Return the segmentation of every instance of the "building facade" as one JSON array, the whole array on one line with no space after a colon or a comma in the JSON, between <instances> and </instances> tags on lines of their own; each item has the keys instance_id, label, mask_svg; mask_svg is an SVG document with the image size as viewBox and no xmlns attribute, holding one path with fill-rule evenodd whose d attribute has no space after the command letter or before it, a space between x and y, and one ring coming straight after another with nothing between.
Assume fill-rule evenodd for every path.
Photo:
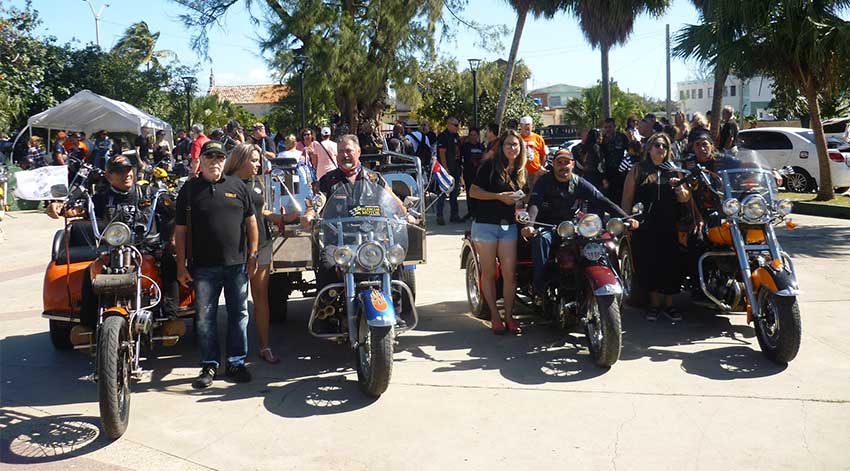
<instances>
[{"instance_id":1,"label":"building facade","mask_svg":"<svg viewBox=\"0 0 850 471\"><path fill-rule=\"evenodd\" d=\"M583 88L566 84L558 84L529 91L529 95L542 106L544 110L548 109L564 107L570 98L580 98Z\"/></svg>"},{"instance_id":2,"label":"building facade","mask_svg":"<svg viewBox=\"0 0 850 471\"><path fill-rule=\"evenodd\" d=\"M769 104L773 97L772 91L773 79L759 76L745 80L729 75L724 85L722 106L731 106L743 116L754 116L759 120L770 120L775 119L769 109ZM706 113L712 107L714 79L677 82L674 95L677 95L682 110L689 118L694 112Z\"/></svg>"}]
</instances>

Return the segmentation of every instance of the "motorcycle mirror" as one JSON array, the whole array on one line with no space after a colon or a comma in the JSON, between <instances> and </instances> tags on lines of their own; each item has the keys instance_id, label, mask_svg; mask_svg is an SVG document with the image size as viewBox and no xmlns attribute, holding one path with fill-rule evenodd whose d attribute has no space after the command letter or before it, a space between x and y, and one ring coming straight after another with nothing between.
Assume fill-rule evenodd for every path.
<instances>
[{"instance_id":1,"label":"motorcycle mirror","mask_svg":"<svg viewBox=\"0 0 850 471\"><path fill-rule=\"evenodd\" d=\"M529 212L525 211L520 211L516 213L516 221L521 224L528 224L530 220Z\"/></svg>"},{"instance_id":2,"label":"motorcycle mirror","mask_svg":"<svg viewBox=\"0 0 850 471\"><path fill-rule=\"evenodd\" d=\"M639 202L632 207L632 213L635 214L642 213L644 209L644 204Z\"/></svg>"},{"instance_id":3,"label":"motorcycle mirror","mask_svg":"<svg viewBox=\"0 0 850 471\"><path fill-rule=\"evenodd\" d=\"M416 207L419 203L420 199L419 197L407 196L406 196L403 203L405 208L408 209Z\"/></svg>"}]
</instances>

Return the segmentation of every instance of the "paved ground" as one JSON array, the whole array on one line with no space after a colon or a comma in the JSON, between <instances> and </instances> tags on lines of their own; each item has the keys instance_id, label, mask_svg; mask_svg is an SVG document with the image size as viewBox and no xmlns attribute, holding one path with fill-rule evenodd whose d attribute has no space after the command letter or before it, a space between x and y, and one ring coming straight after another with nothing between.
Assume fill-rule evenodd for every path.
<instances>
[{"instance_id":1,"label":"paved ground","mask_svg":"<svg viewBox=\"0 0 850 471\"><path fill-rule=\"evenodd\" d=\"M850 222L798 216L799 230L781 236L787 250L794 254L800 278L804 336L800 355L787 369L770 363L759 353L753 330L742 317L690 312L677 326L665 321L649 325L633 310L624 311L624 348L621 361L608 371L597 369L589 359L582 334L566 334L545 326L529 326L524 337L494 337L481 322L469 317L458 253L463 227L444 227L428 238L429 263L418 271L420 330L400 338L391 388L377 401L367 400L359 393L345 348L310 337L305 330L309 300L293 300L288 324L273 326L274 349L285 361L273 367L258 362L252 350L253 383L242 385L219 382L201 393L190 388L198 360L190 336L174 349L162 349L144 364L155 372L133 388L131 424L125 436L112 444L99 435L95 385L76 380L90 371L90 359L82 354L53 351L47 333L47 322L40 318L42 275L52 234L60 225L40 214L20 214L3 222L6 240L0 247L0 421L2 462L24 464L33 469L303 469L434 470L563 469L846 469L850 468L850 347L847 343L850 258Z\"/></svg>"}]
</instances>

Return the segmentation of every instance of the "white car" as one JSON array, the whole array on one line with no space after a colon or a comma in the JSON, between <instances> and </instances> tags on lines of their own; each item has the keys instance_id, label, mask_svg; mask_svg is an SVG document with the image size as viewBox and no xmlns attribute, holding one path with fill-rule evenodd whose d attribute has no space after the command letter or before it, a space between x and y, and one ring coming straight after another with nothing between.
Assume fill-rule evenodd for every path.
<instances>
[{"instance_id":1,"label":"white car","mask_svg":"<svg viewBox=\"0 0 850 471\"><path fill-rule=\"evenodd\" d=\"M743 130L739 132L739 147L754 150L767 159L769 165L775 168L791 166L796 172L787 176L785 184L787 190L801 193L810 192L817 189L820 174L819 171L817 151L812 130L805 128L768 127ZM850 153L842 153L838 149L832 148L828 150L833 185L841 194L850 188Z\"/></svg>"},{"instance_id":2,"label":"white car","mask_svg":"<svg viewBox=\"0 0 850 471\"><path fill-rule=\"evenodd\" d=\"M847 127L850 123L850 117L844 117L842 118L835 118L823 121L824 132L827 139L834 138L840 142L843 141Z\"/></svg>"}]
</instances>

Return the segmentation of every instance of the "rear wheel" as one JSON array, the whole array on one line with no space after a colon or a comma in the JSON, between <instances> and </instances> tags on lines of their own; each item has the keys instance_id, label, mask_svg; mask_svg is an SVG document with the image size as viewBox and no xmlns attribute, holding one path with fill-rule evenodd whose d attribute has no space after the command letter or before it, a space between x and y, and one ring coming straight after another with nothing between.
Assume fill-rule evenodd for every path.
<instances>
[{"instance_id":1,"label":"rear wheel","mask_svg":"<svg viewBox=\"0 0 850 471\"><path fill-rule=\"evenodd\" d=\"M630 306L637 308L645 307L648 303L648 293L640 287L635 272L634 258L629 244L623 244L619 256L620 275L622 283L624 299Z\"/></svg>"},{"instance_id":2,"label":"rear wheel","mask_svg":"<svg viewBox=\"0 0 850 471\"><path fill-rule=\"evenodd\" d=\"M68 350L73 348L73 345L70 339L70 333L73 323L61 321L51 319L49 322L49 329L51 341L54 347L59 350Z\"/></svg>"},{"instance_id":3,"label":"rear wheel","mask_svg":"<svg viewBox=\"0 0 850 471\"><path fill-rule=\"evenodd\" d=\"M794 173L785 176L785 186L788 191L799 193L808 193L817 188L817 186L815 181L806 170L798 167L794 167Z\"/></svg>"},{"instance_id":4,"label":"rear wheel","mask_svg":"<svg viewBox=\"0 0 850 471\"><path fill-rule=\"evenodd\" d=\"M589 301L588 306L589 311L585 327L585 331L587 336L591 355L598 366L608 368L618 361L621 349L622 335L620 312L620 303L617 296L600 296Z\"/></svg>"},{"instance_id":5,"label":"rear wheel","mask_svg":"<svg viewBox=\"0 0 850 471\"><path fill-rule=\"evenodd\" d=\"M282 323L286 321L288 316L288 298L291 292L291 284L287 273L274 273L270 275L269 282L268 298L270 315L271 322L278 322Z\"/></svg>"},{"instance_id":6,"label":"rear wheel","mask_svg":"<svg viewBox=\"0 0 850 471\"><path fill-rule=\"evenodd\" d=\"M131 359L129 350L127 320L121 316L112 316L105 318L99 329L99 339L97 345L97 375L100 415L105 433L113 440L121 437L126 430L129 420Z\"/></svg>"},{"instance_id":7,"label":"rear wheel","mask_svg":"<svg viewBox=\"0 0 850 471\"><path fill-rule=\"evenodd\" d=\"M489 320L491 318L489 309L484 299L480 289L480 276L476 259L474 254L470 253L467 259L466 268L466 287L468 300L471 314L475 317L479 319Z\"/></svg>"},{"instance_id":8,"label":"rear wheel","mask_svg":"<svg viewBox=\"0 0 850 471\"><path fill-rule=\"evenodd\" d=\"M755 328L759 345L764 355L772 361L782 364L786 364L795 358L799 350L801 339L801 323L799 307L796 297L778 296L765 288L759 291L758 299L760 315L755 321Z\"/></svg>"},{"instance_id":9,"label":"rear wheel","mask_svg":"<svg viewBox=\"0 0 850 471\"><path fill-rule=\"evenodd\" d=\"M385 327L369 326L362 308L358 307L358 344L354 351L355 360L359 386L364 393L371 397L380 397L387 389L391 378L393 362L393 352L394 332L393 327Z\"/></svg>"},{"instance_id":10,"label":"rear wheel","mask_svg":"<svg viewBox=\"0 0 850 471\"><path fill-rule=\"evenodd\" d=\"M835 189L835 193L838 194L843 194L850 190L850 187L846 186L842 186L844 187L836 187Z\"/></svg>"}]
</instances>

